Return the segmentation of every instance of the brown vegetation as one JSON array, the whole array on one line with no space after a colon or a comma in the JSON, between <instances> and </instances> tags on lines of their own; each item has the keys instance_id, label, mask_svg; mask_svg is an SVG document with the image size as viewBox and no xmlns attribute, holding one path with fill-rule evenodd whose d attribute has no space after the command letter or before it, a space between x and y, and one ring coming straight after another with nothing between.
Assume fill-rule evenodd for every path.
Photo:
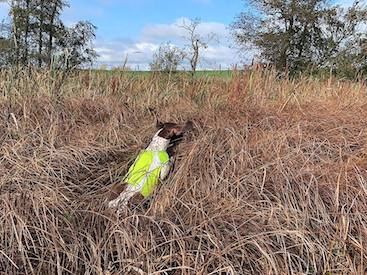
<instances>
[{"instance_id":1,"label":"brown vegetation","mask_svg":"<svg viewBox=\"0 0 367 275\"><path fill-rule=\"evenodd\" d=\"M53 93L57 83L49 73L17 74L7 71L0 72L0 145L0 274L9 274L179 274L362 274L367 271L366 243L367 239L367 117L366 86L362 83L329 79L324 81L307 78L293 81L276 78L276 73L269 70L234 74L233 79L201 78L193 82L183 76L168 78L154 75L136 76L92 72L87 78L85 72L71 76L57 93ZM106 210L105 202L109 186L120 179L140 149L145 146L154 132L154 117L152 109L159 113L160 119L181 122L192 119L196 129L179 145L174 172L145 206L116 217Z\"/></svg>"}]
</instances>

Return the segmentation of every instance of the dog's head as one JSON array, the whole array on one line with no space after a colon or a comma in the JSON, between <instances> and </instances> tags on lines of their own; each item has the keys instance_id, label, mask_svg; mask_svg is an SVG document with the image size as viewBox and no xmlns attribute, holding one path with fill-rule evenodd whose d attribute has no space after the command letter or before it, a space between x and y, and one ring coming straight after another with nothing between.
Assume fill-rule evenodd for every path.
<instances>
[{"instance_id":1,"label":"dog's head","mask_svg":"<svg viewBox=\"0 0 367 275\"><path fill-rule=\"evenodd\" d=\"M166 139L171 140L182 136L188 131L192 129L193 129L193 123L190 121L185 122L187 123L182 124L178 124L169 122L167 123L163 123L159 121L158 120L156 126L160 131L158 132L158 136Z\"/></svg>"}]
</instances>

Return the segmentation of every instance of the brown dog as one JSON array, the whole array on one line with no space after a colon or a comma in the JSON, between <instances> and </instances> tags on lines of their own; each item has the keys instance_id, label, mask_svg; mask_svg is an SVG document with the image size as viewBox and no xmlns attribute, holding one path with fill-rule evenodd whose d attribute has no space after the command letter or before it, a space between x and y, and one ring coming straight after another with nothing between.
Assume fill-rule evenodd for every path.
<instances>
[{"instance_id":1,"label":"brown dog","mask_svg":"<svg viewBox=\"0 0 367 275\"><path fill-rule=\"evenodd\" d=\"M152 139L149 145L146 149L141 151L137 158L122 182L113 185L110 192L108 204L110 208L116 208L120 209L129 205L141 202L152 193L159 180L165 179L171 170L173 163L173 156L168 155L167 150L172 140L176 139L192 128L192 121L188 121L182 125L174 123L163 123L157 122L157 126L158 130Z\"/></svg>"}]
</instances>

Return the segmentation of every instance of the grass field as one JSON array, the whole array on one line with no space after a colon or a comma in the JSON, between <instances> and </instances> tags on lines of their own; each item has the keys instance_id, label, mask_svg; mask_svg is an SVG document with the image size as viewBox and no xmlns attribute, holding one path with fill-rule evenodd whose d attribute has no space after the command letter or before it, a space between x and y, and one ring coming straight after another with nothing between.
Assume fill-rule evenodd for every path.
<instances>
[{"instance_id":1,"label":"grass field","mask_svg":"<svg viewBox=\"0 0 367 275\"><path fill-rule=\"evenodd\" d=\"M295 80L279 79L272 70L235 73L229 78L198 77L193 81L186 75L172 78L151 74L136 76L86 72L76 73L61 81L59 76L46 72L0 72L0 274L365 274L367 270L367 86L362 82L344 81L332 78L324 80L301 78ZM145 207L128 211L119 217L106 209L105 200L110 185L122 177L140 149L144 148L155 131L155 112L162 121L182 122L190 118L196 127L178 147L174 173L158 188Z\"/></svg>"},{"instance_id":2,"label":"grass field","mask_svg":"<svg viewBox=\"0 0 367 275\"><path fill-rule=\"evenodd\" d=\"M230 70L200 70L195 72L195 78L200 78L207 77L205 78L217 77L224 78L228 79L232 77L234 73L234 71ZM105 73L105 74L109 75L130 76L128 77L137 76L148 76L152 74L160 74L156 72L154 73L150 71L131 71L115 70L111 69L113 70L95 70L94 72L101 74ZM178 77L184 77L186 78L190 76L190 72L188 71L177 71L179 72L175 72L171 73L171 77L177 78ZM163 75L168 75L168 73L161 73L162 76Z\"/></svg>"}]
</instances>

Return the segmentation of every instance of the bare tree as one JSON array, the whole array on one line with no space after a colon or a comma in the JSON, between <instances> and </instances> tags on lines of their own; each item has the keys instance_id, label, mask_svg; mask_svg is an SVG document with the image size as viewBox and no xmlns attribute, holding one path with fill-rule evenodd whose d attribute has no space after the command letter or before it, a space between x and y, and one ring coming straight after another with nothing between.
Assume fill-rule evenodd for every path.
<instances>
[{"instance_id":1,"label":"bare tree","mask_svg":"<svg viewBox=\"0 0 367 275\"><path fill-rule=\"evenodd\" d=\"M203 35L198 32L198 28L201 23L201 19L195 19L188 22L184 21L179 27L184 29L186 33L184 37L186 39L189 41L189 44L185 46L188 48L186 51L187 52L186 57L189 61L191 68L191 73L193 77L197 69L198 64L200 63L201 53L201 49L207 49L210 42L212 40L217 36L213 33L211 33L206 36Z\"/></svg>"}]
</instances>

